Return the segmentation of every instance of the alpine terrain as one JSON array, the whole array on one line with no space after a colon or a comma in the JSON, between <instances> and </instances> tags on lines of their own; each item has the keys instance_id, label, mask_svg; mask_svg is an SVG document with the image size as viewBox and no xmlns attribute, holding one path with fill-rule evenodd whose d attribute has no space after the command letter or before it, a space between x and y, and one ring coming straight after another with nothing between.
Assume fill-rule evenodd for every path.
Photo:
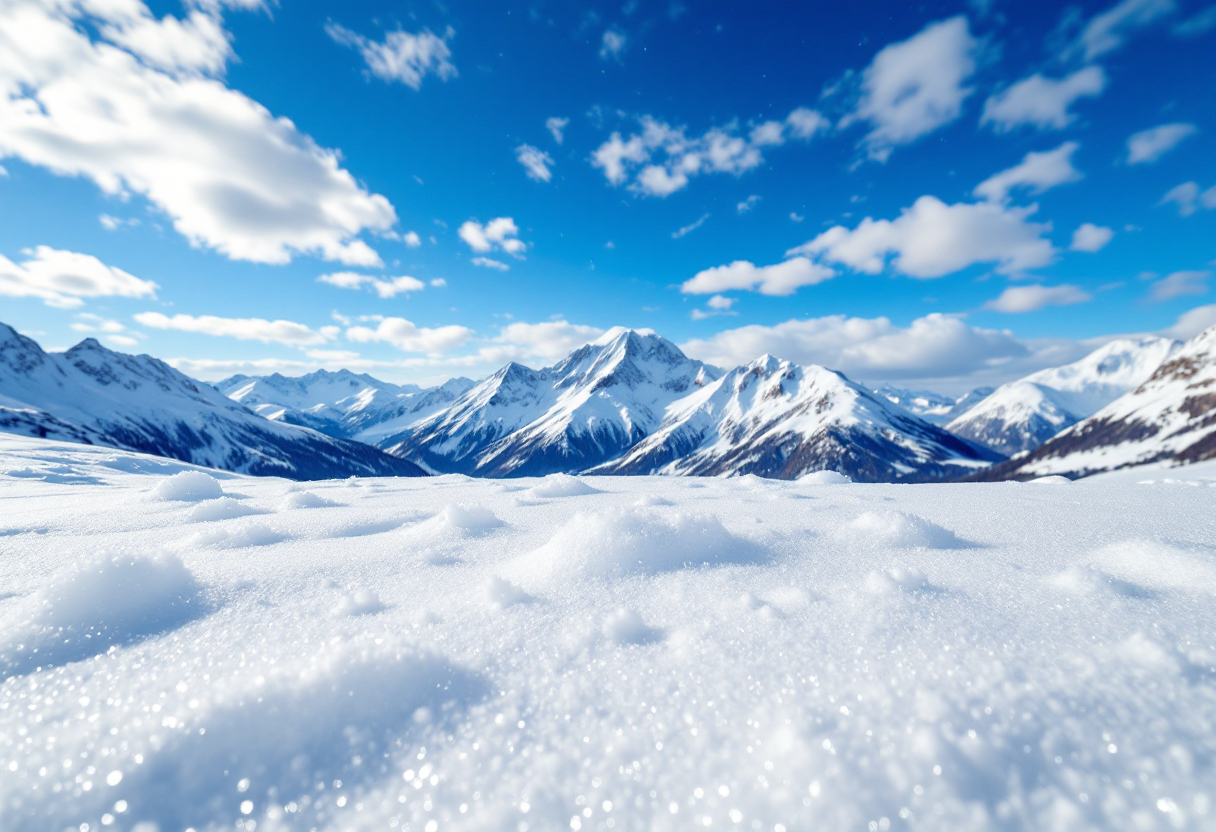
<instances>
[{"instance_id":1,"label":"alpine terrain","mask_svg":"<svg viewBox=\"0 0 1216 832\"><path fill-rule=\"evenodd\" d=\"M308 429L264 419L204 384L196 382L156 358L112 352L90 337L64 353L45 353L37 343L0 323L0 431L134 450L240 473L279 476L302 480L368 475L381 476L417 476L425 473L417 466L365 444L329 437Z\"/></svg>"}]
</instances>

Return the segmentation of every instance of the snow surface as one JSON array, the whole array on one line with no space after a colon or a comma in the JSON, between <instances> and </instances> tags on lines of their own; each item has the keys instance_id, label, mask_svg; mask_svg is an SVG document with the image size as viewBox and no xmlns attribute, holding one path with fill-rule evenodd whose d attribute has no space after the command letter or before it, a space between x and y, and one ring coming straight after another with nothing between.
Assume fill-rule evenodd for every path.
<instances>
[{"instance_id":1,"label":"snow surface","mask_svg":"<svg viewBox=\"0 0 1216 832\"><path fill-rule=\"evenodd\" d=\"M184 465L112 449L0 436L0 826L7 832L58 830L566 830L1121 830L1216 829L1216 477L1207 462L1185 468L1195 484L1123 481L1113 475L1046 487L1030 483L883 485L655 477L594 478L592 493L533 497L540 480L488 481L456 476L295 483L214 473L225 496L191 503L147 498ZM259 514L233 517L233 504Z\"/></svg>"}]
</instances>

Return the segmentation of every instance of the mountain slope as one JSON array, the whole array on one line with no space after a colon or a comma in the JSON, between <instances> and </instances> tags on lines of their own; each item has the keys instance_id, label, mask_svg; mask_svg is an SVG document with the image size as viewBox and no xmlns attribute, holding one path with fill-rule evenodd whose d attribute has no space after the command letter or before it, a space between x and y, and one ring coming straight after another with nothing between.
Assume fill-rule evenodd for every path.
<instances>
[{"instance_id":1,"label":"mountain slope","mask_svg":"<svg viewBox=\"0 0 1216 832\"><path fill-rule=\"evenodd\" d=\"M668 405L721 375L719 370L687 357L673 344L657 335L616 328L549 368L534 370L512 363L462 395L453 405L407 432L379 443L391 453L418 460L433 469L495 477L540 475L560 471L581 471L617 457L660 425Z\"/></svg>"},{"instance_id":2,"label":"mountain slope","mask_svg":"<svg viewBox=\"0 0 1216 832\"><path fill-rule=\"evenodd\" d=\"M215 387L234 401L239 402L267 419L309 427L335 437L357 439L370 445L387 435L398 433L413 423L426 418L449 404L474 384L470 379L453 379L438 387L426 389L413 385L397 385L382 381L366 374L356 374L347 370L332 372L322 370L304 376L293 378L275 374L263 377L237 375L216 383Z\"/></svg>"},{"instance_id":3,"label":"mountain slope","mask_svg":"<svg viewBox=\"0 0 1216 832\"><path fill-rule=\"evenodd\" d=\"M1178 342L1163 338L1147 337L1112 341L1077 362L1060 367L1043 370L1002 386L974 407L946 424L946 428L957 435L986 445L1008 455L1030 450L1140 385L1179 346Z\"/></svg>"},{"instance_id":4,"label":"mountain slope","mask_svg":"<svg viewBox=\"0 0 1216 832\"><path fill-rule=\"evenodd\" d=\"M233 402L208 385L197 383L155 358L112 352L89 338L62 354L47 354L35 342L0 323L0 430L134 450L242 473L312 479L366 475L418 476L424 473L417 466L360 443L331 438L303 428L268 421Z\"/></svg>"},{"instance_id":5,"label":"mountain slope","mask_svg":"<svg viewBox=\"0 0 1216 832\"><path fill-rule=\"evenodd\" d=\"M1143 384L1040 446L1034 451L983 473L977 479L1025 479L1054 474L1075 477L1142 464L1163 462L1183 464L1216 458L1216 327L1211 327L1178 348Z\"/></svg>"},{"instance_id":6,"label":"mountain slope","mask_svg":"<svg viewBox=\"0 0 1216 832\"><path fill-rule=\"evenodd\" d=\"M936 425L943 426L965 413L994 392L994 388L988 387L977 388L957 398L925 391L911 390L884 385L871 392L910 412L922 419Z\"/></svg>"},{"instance_id":7,"label":"mountain slope","mask_svg":"<svg viewBox=\"0 0 1216 832\"><path fill-rule=\"evenodd\" d=\"M855 384L839 373L816 366L803 367L767 355L733 371L671 406L662 425L619 459L597 467L593 473L614 474L757 475L788 480L817 470L833 470L863 482L908 482L957 478L1002 458L997 454L960 439Z\"/></svg>"}]
</instances>

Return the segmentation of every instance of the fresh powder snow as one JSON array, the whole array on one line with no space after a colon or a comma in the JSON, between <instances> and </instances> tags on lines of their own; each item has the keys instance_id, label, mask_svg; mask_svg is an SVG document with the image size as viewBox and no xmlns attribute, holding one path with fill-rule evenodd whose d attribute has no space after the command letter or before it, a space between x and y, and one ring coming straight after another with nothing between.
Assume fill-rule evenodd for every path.
<instances>
[{"instance_id":1,"label":"fresh powder snow","mask_svg":"<svg viewBox=\"0 0 1216 832\"><path fill-rule=\"evenodd\" d=\"M1119 472L1090 480L910 485L857 484L826 472L787 482L745 477L369 478L302 483L209 471L117 449L3 435L0 457L0 826L7 832L58 830L543 830L1159 830L1216 828L1216 471L1211 464Z\"/></svg>"}]
</instances>

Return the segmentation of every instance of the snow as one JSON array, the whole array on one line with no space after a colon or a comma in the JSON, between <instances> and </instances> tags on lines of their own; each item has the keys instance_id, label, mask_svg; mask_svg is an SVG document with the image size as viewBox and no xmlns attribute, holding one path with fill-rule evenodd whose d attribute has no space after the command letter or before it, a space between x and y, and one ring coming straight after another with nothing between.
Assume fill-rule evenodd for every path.
<instances>
[{"instance_id":1,"label":"snow","mask_svg":"<svg viewBox=\"0 0 1216 832\"><path fill-rule=\"evenodd\" d=\"M895 485L659 477L585 477L597 492L544 498L526 495L543 480L487 481L454 476L309 482L307 492L287 480L215 474L225 495L207 501L149 501L146 495L182 469L130 452L7 435L0 445L0 827L17 832L71 829L168 830L659 830L1153 830L1216 829L1216 614L1215 479L1210 464L1120 472L1055 488L1015 483ZM308 492L335 506L288 509L285 499ZM260 513L229 518L233 505Z\"/></svg>"},{"instance_id":2,"label":"snow","mask_svg":"<svg viewBox=\"0 0 1216 832\"><path fill-rule=\"evenodd\" d=\"M161 480L149 493L149 499L161 501L174 501L193 502L218 499L223 496L222 485L213 477L199 471L184 471Z\"/></svg>"}]
</instances>

